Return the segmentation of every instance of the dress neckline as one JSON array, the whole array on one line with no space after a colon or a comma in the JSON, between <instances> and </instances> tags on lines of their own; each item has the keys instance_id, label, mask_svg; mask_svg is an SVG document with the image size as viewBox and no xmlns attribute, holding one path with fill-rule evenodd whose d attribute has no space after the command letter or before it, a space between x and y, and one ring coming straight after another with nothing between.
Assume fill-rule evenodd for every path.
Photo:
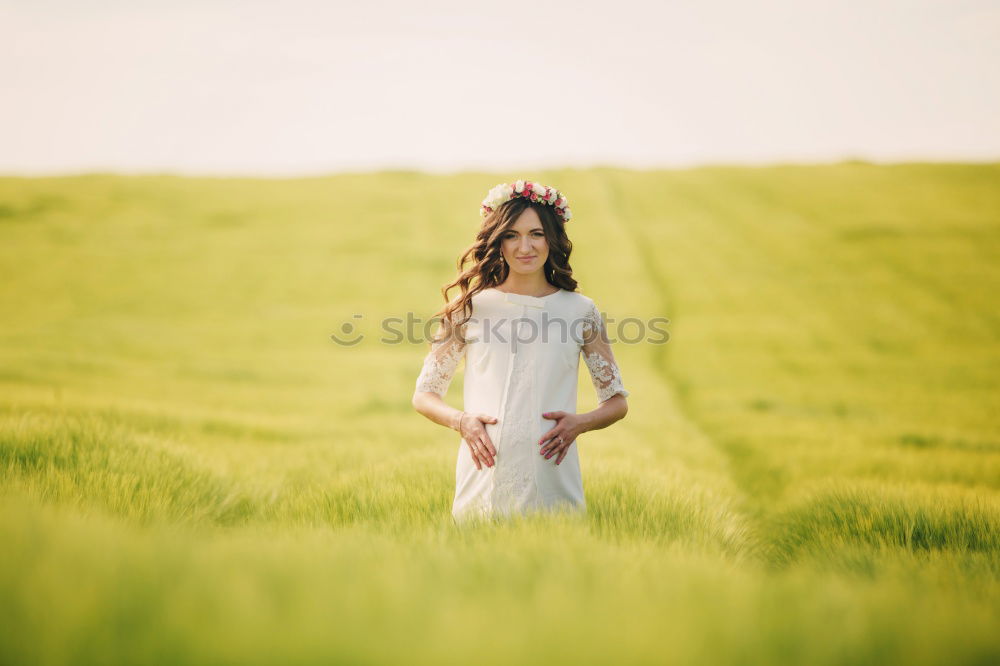
<instances>
[{"instance_id":1,"label":"dress neckline","mask_svg":"<svg viewBox=\"0 0 1000 666\"><path fill-rule=\"evenodd\" d=\"M538 297L533 296L524 294L520 294L512 292L504 292L494 287L488 288L488 289L507 296L512 296L533 299L537 299L542 300L561 293L564 289L559 288L553 293Z\"/></svg>"}]
</instances>

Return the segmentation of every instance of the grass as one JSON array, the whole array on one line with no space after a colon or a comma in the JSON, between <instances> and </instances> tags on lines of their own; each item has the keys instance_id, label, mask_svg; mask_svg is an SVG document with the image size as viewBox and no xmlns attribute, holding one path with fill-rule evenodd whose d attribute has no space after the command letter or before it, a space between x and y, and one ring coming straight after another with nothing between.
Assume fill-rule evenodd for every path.
<instances>
[{"instance_id":1,"label":"grass","mask_svg":"<svg viewBox=\"0 0 1000 666\"><path fill-rule=\"evenodd\" d=\"M479 221L474 208L486 188L515 174L428 175L404 172L276 180L90 175L56 178L0 178L0 539L0 663L375 663L982 664L1000 661L1000 317L994 304L1000 281L1000 164L851 164L755 168L715 167L673 171L557 170L530 175L570 193L574 273L622 339L636 333L622 319L668 317L668 343L614 344L631 402L626 420L579 438L588 516L537 516L458 529L450 518L457 440L411 410L409 400L426 346L380 342L384 317L430 317ZM347 321L365 338L353 348L329 340ZM581 363L581 411L597 402ZM460 406L463 378L457 376L447 399Z\"/></svg>"}]
</instances>

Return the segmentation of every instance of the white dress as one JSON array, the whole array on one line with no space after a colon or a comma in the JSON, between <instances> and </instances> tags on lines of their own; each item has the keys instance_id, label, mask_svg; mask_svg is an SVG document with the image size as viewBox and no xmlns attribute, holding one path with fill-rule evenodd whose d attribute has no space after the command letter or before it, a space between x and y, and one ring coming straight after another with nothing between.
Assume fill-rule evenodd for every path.
<instances>
[{"instance_id":1,"label":"white dress","mask_svg":"<svg viewBox=\"0 0 1000 666\"><path fill-rule=\"evenodd\" d=\"M497 451L494 466L477 469L468 446L460 437L456 471L456 487L452 512L456 522L471 516L485 517L530 512L552 507L586 511L577 445L574 441L560 465L540 454L539 438L557 423L541 414L552 411L576 412L579 358L582 353L601 403L618 393L627 396L599 311L591 298L564 289L541 298L502 292L492 287L473 295L471 319L465 324L465 344L455 336L432 345L416 383L416 390L433 392L444 397L459 362L465 357L464 411L497 417L497 423L484 426Z\"/></svg>"}]
</instances>

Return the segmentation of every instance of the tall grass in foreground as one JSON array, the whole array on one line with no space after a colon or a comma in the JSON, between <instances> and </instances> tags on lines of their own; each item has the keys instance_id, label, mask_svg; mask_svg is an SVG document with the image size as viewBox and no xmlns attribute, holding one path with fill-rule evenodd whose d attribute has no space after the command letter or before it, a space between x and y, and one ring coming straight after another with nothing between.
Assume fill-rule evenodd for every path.
<instances>
[{"instance_id":1,"label":"tall grass in foreground","mask_svg":"<svg viewBox=\"0 0 1000 666\"><path fill-rule=\"evenodd\" d=\"M471 240L484 187L522 174L433 176L402 172L274 181L105 176L0 181L0 514L0 663L498 663L988 663L1000 660L1000 427L1000 324L994 303L1000 282L1000 165L841 165L674 171L566 170L533 174L573 198L573 266L582 288L607 313L613 334L624 317L669 317L668 344L615 344L630 396L626 420L579 438L588 516L537 516L458 529L450 519L457 439L413 412L408 401L426 346L379 343L381 318L434 313L459 251ZM338 347L327 337L350 320L366 338L355 347ZM589 378L581 373L581 411L596 404ZM447 398L460 405L461 375Z\"/></svg>"}]
</instances>

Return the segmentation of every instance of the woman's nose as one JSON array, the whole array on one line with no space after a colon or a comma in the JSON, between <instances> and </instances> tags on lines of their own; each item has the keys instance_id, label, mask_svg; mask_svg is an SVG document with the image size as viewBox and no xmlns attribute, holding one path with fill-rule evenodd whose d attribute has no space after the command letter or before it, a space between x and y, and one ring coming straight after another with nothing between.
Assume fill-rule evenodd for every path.
<instances>
[{"instance_id":1,"label":"woman's nose","mask_svg":"<svg viewBox=\"0 0 1000 666\"><path fill-rule=\"evenodd\" d=\"M525 235L522 239L521 248L521 252L524 253L528 252L531 248L530 239Z\"/></svg>"}]
</instances>

